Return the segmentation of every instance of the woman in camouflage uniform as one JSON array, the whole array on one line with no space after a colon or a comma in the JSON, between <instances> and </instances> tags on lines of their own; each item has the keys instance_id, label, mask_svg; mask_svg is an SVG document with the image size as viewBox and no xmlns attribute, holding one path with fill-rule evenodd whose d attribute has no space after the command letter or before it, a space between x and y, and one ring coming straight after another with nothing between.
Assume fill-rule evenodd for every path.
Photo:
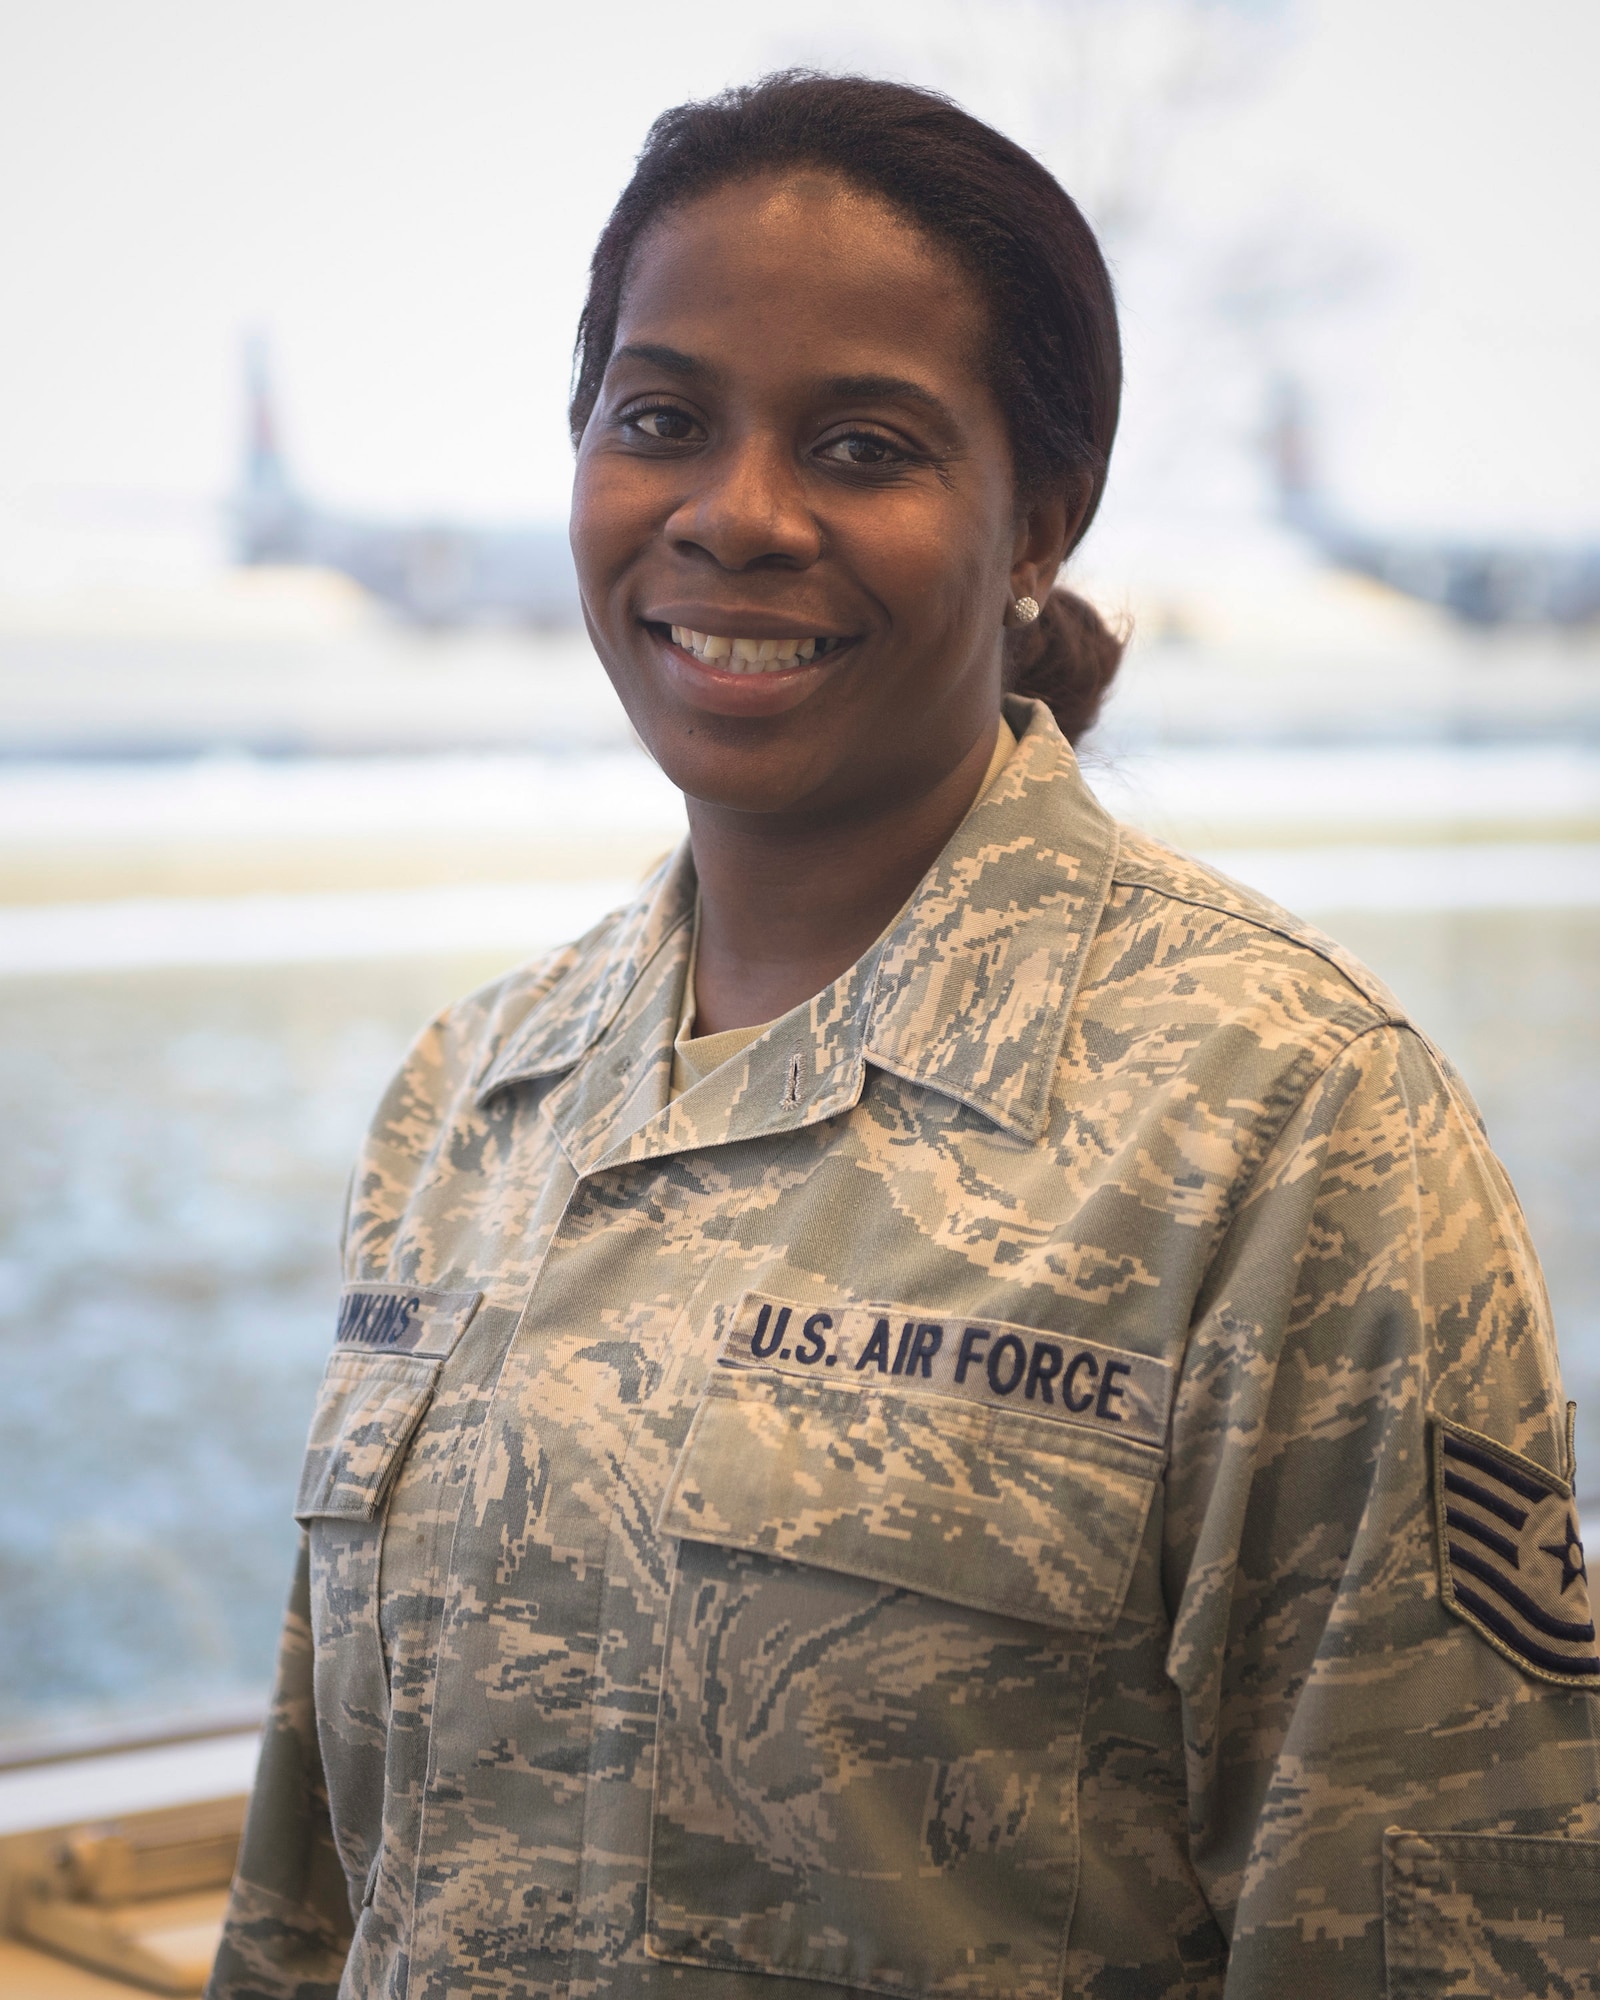
<instances>
[{"instance_id":1,"label":"woman in camouflage uniform","mask_svg":"<svg viewBox=\"0 0 1600 2000\"><path fill-rule=\"evenodd\" d=\"M1600 1956L1599 1662L1572 1499L1571 1437L1544 1295L1515 1201L1460 1083L1359 964L1275 906L1107 817L1080 781L1067 739L1090 721L1117 646L1054 579L1095 512L1121 381L1110 282L1083 218L1036 161L943 101L891 85L788 76L661 119L597 249L576 371L574 540L592 637L643 740L688 796L690 842L595 932L454 1008L425 1032L381 1107L352 1186L344 1302L297 1500L306 1545L215 1995L648 1996L1202 1996L1594 1993Z\"/></svg>"}]
</instances>

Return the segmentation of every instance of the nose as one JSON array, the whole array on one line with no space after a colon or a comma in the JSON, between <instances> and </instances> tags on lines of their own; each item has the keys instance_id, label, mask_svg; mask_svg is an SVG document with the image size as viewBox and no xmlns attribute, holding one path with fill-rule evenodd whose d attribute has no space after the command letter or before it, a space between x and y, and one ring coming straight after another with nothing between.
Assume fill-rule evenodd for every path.
<instances>
[{"instance_id":1,"label":"nose","mask_svg":"<svg viewBox=\"0 0 1600 2000\"><path fill-rule=\"evenodd\" d=\"M775 437L755 434L731 440L698 462L696 483L666 522L666 533L680 553L708 555L720 568L735 572L765 566L802 570L819 558L823 537L789 447Z\"/></svg>"}]
</instances>

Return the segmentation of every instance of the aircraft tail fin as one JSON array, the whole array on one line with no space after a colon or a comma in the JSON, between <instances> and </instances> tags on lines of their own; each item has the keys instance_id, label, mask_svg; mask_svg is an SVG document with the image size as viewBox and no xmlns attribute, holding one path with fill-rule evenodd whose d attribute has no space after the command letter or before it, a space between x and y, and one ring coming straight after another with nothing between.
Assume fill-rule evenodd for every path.
<instances>
[{"instance_id":1,"label":"aircraft tail fin","mask_svg":"<svg viewBox=\"0 0 1600 2000\"><path fill-rule=\"evenodd\" d=\"M243 464L234 509L236 555L245 564L294 559L300 553L298 529L302 509L291 484L282 445L277 406L272 384L269 353L265 337L257 332L246 339L244 352L245 429Z\"/></svg>"},{"instance_id":2,"label":"aircraft tail fin","mask_svg":"<svg viewBox=\"0 0 1600 2000\"><path fill-rule=\"evenodd\" d=\"M1302 530L1313 530L1321 523L1322 511L1313 469L1306 395L1298 380L1282 375L1273 385L1267 441L1273 478L1277 513L1282 520Z\"/></svg>"}]
</instances>

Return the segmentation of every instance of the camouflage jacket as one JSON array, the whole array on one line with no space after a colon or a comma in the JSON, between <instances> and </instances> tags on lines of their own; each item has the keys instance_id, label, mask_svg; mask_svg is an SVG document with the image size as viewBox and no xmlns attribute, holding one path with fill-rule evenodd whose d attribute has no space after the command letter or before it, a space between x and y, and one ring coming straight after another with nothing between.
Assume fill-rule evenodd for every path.
<instances>
[{"instance_id":1,"label":"camouflage jacket","mask_svg":"<svg viewBox=\"0 0 1600 2000\"><path fill-rule=\"evenodd\" d=\"M1043 708L1011 704L1021 742L889 932L857 965L673 1103L667 1091L695 894L687 851L588 937L461 1003L424 1033L380 1108L353 1182L344 1301L296 1505L307 1532L214 2000L685 1995L761 2000L852 1991L953 2000L1600 1992L1600 1674L1571 1499L1570 1433L1543 1288L1514 1198L1461 1085L1362 967L1278 908L1104 815Z\"/></svg>"}]
</instances>

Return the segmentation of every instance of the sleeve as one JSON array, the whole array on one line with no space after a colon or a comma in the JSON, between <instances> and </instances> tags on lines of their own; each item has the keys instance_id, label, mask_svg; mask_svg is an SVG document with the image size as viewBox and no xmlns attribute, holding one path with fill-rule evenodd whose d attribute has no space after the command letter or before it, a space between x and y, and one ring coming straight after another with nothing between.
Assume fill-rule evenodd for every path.
<instances>
[{"instance_id":1,"label":"sleeve","mask_svg":"<svg viewBox=\"0 0 1600 2000\"><path fill-rule=\"evenodd\" d=\"M205 2000L335 2000L353 1932L346 1879L334 1845L314 1715L308 1548L303 1534L280 1647L277 1677L225 1925Z\"/></svg>"},{"instance_id":2,"label":"sleeve","mask_svg":"<svg viewBox=\"0 0 1600 2000\"><path fill-rule=\"evenodd\" d=\"M1570 1437L1544 1289L1515 1199L1463 1091L1411 1031L1383 1025L1355 1040L1310 1087L1253 1179L1211 1266L1193 1323L1175 1410L1163 1565L1172 1632L1167 1668L1183 1703L1192 1865L1230 1944L1226 2000L1479 1991L1505 1997L1583 1991L1600 1952L1600 1692L1542 1675L1450 1605L1436 1454L1441 1423L1494 1445L1493 1461L1564 1511L1570 1498ZM1589 1616L1579 1567L1560 1609L1576 1633ZM1539 1893L1506 1892L1508 1852Z\"/></svg>"}]
</instances>

